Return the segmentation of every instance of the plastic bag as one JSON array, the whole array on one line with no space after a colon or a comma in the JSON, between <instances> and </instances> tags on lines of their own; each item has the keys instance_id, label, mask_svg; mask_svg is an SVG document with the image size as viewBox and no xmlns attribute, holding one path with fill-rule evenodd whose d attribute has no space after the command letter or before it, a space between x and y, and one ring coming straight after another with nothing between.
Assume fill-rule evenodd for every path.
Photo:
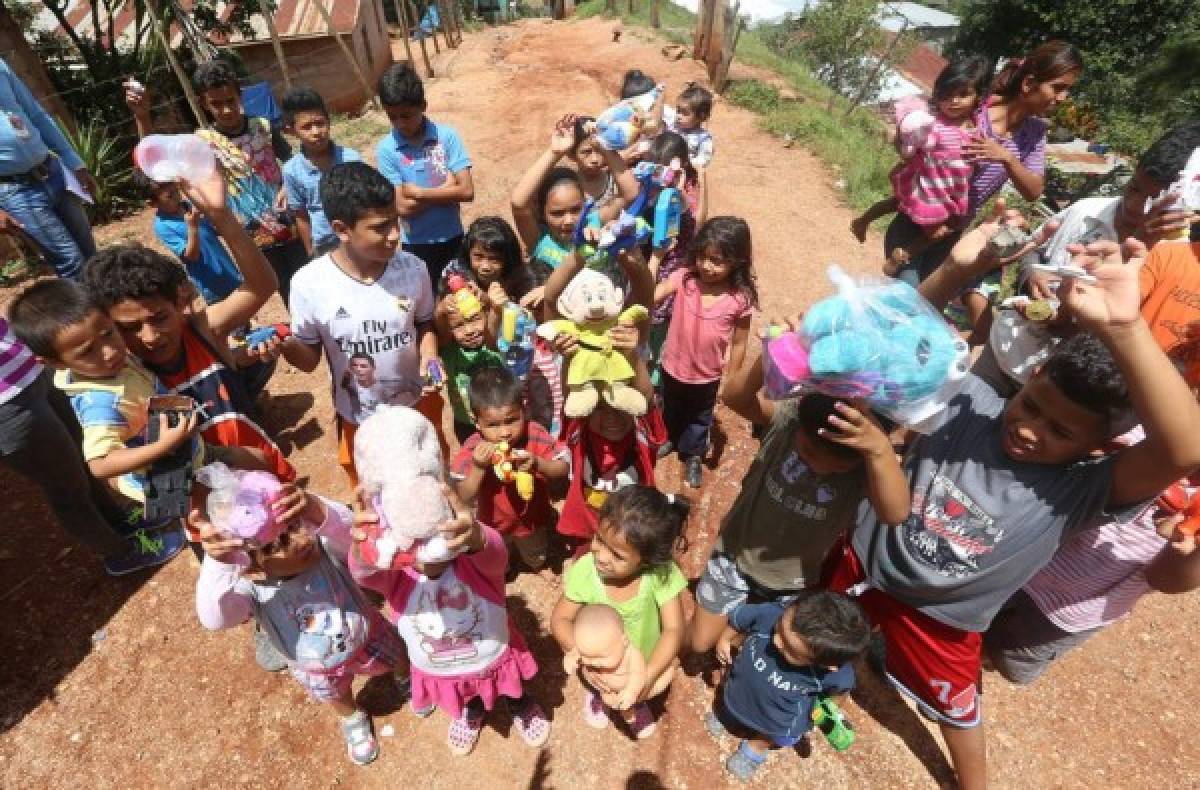
<instances>
[{"instance_id":1,"label":"plastic bag","mask_svg":"<svg viewBox=\"0 0 1200 790\"><path fill-rule=\"evenodd\" d=\"M779 400L815 391L846 399L863 398L873 410L907 426L920 423L941 408L967 370L968 346L927 302L907 283L883 279L856 281L834 264L827 271L838 293L813 305L806 313L799 332L769 332L764 351L765 386L768 397Z\"/></svg>"},{"instance_id":2,"label":"plastic bag","mask_svg":"<svg viewBox=\"0 0 1200 790\"><path fill-rule=\"evenodd\" d=\"M280 481L268 472L235 470L220 462L213 462L196 471L196 480L210 489L205 503L210 522L229 537L244 539L250 546L262 546L272 542L288 527L274 517L271 505L282 489Z\"/></svg>"}]
</instances>

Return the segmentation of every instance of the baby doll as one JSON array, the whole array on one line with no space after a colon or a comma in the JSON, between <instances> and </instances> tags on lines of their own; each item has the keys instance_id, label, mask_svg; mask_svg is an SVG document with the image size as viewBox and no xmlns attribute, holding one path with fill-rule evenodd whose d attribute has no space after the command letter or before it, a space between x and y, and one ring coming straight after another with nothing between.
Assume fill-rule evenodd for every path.
<instances>
[{"instance_id":1,"label":"baby doll","mask_svg":"<svg viewBox=\"0 0 1200 790\"><path fill-rule=\"evenodd\" d=\"M637 701L646 679L645 659L639 650L633 647L625 632L622 619L616 610L606 604L588 604L580 609L573 624L574 648L564 655L564 668L569 675L580 669L587 683L600 694L605 706L622 711L629 710Z\"/></svg>"}]
</instances>

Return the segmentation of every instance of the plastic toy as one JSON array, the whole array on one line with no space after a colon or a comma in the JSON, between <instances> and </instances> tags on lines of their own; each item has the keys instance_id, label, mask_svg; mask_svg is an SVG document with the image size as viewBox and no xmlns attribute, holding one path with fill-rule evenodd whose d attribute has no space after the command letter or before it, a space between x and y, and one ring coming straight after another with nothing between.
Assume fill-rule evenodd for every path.
<instances>
[{"instance_id":1,"label":"plastic toy","mask_svg":"<svg viewBox=\"0 0 1200 790\"><path fill-rule=\"evenodd\" d=\"M287 324L281 323L276 324L260 327L246 334L242 339L245 346L252 347L265 343L275 337L279 337L281 341L292 335L290 328Z\"/></svg>"},{"instance_id":2,"label":"plastic toy","mask_svg":"<svg viewBox=\"0 0 1200 790\"><path fill-rule=\"evenodd\" d=\"M605 110L585 130L596 137L602 147L612 151L624 150L636 143L644 128L648 127L648 116L662 91L662 85L653 90L635 97L623 100Z\"/></svg>"},{"instance_id":3,"label":"plastic toy","mask_svg":"<svg viewBox=\"0 0 1200 790\"><path fill-rule=\"evenodd\" d=\"M910 158L919 150L926 150L933 142L933 131L935 120L924 100L917 96L901 98L896 103L894 109L901 155L906 159Z\"/></svg>"},{"instance_id":4,"label":"plastic toy","mask_svg":"<svg viewBox=\"0 0 1200 790\"><path fill-rule=\"evenodd\" d=\"M504 306L501 319L500 331L497 340L497 349L503 356L505 366L519 379L524 380L530 373L534 351L534 336L537 326L536 321L530 312L517 304L509 302Z\"/></svg>"},{"instance_id":5,"label":"plastic toy","mask_svg":"<svg viewBox=\"0 0 1200 790\"><path fill-rule=\"evenodd\" d=\"M835 750L840 752L848 750L855 741L855 732L850 722L844 715L834 700L826 694L818 694L812 712L812 717L814 724L824 735L827 741Z\"/></svg>"},{"instance_id":6,"label":"plastic toy","mask_svg":"<svg viewBox=\"0 0 1200 790\"><path fill-rule=\"evenodd\" d=\"M646 672L645 659L639 650L631 644L626 634L619 614L610 606L603 604L589 604L580 609L573 622L574 649L565 654L563 660L564 669L569 675L580 669L589 685L598 691L605 706L618 710L627 710L634 705L645 683Z\"/></svg>"},{"instance_id":7,"label":"plastic toy","mask_svg":"<svg viewBox=\"0 0 1200 790\"><path fill-rule=\"evenodd\" d=\"M842 398L864 398L871 408L909 426L924 420L944 404L948 384L966 374L968 348L938 314L907 284L896 281L858 284L835 265L828 272L839 293L813 305L806 314L799 332L789 333L775 326L768 331L764 352L765 384L768 397L779 400L815 391Z\"/></svg>"},{"instance_id":8,"label":"plastic toy","mask_svg":"<svg viewBox=\"0 0 1200 790\"><path fill-rule=\"evenodd\" d=\"M566 332L578 338L580 347L570 359L566 380L568 393L564 405L564 414L569 417L583 417L589 415L598 404L602 388L606 388L606 401L615 408L636 416L644 414L647 408L645 396L629 384L636 377L633 367L622 353L613 350L610 330L618 324L631 325L648 317L648 312L643 305L633 305L622 311L623 293L603 273L584 268L566 287L557 302L558 313L565 318L541 324L537 330L538 335L551 342L559 332Z\"/></svg>"},{"instance_id":9,"label":"plastic toy","mask_svg":"<svg viewBox=\"0 0 1200 790\"><path fill-rule=\"evenodd\" d=\"M529 455L524 451L512 449L507 442L497 442L491 458L494 474L502 483L514 483L518 494L524 501L529 501L533 498L535 481L532 473L516 470L516 462L523 460Z\"/></svg>"},{"instance_id":10,"label":"plastic toy","mask_svg":"<svg viewBox=\"0 0 1200 790\"><path fill-rule=\"evenodd\" d=\"M216 160L209 144L194 133L181 135L149 135L141 140L136 147L133 154L134 161L147 177L157 182L171 182L182 178L192 182L204 179L216 169Z\"/></svg>"},{"instance_id":11,"label":"plastic toy","mask_svg":"<svg viewBox=\"0 0 1200 790\"><path fill-rule=\"evenodd\" d=\"M425 378L426 382L431 386L441 388L445 382L445 375L439 360L430 360L428 363Z\"/></svg>"},{"instance_id":12,"label":"plastic toy","mask_svg":"<svg viewBox=\"0 0 1200 790\"><path fill-rule=\"evenodd\" d=\"M448 276L447 285L454 297L457 310L464 320L470 320L481 313L482 306L478 298L467 286L467 281L459 274Z\"/></svg>"},{"instance_id":13,"label":"plastic toy","mask_svg":"<svg viewBox=\"0 0 1200 790\"><path fill-rule=\"evenodd\" d=\"M1200 494L1189 495L1181 482L1175 482L1159 496L1156 503L1160 508L1172 514L1183 514L1184 518L1175 528L1184 535L1195 536L1200 530Z\"/></svg>"},{"instance_id":14,"label":"plastic toy","mask_svg":"<svg viewBox=\"0 0 1200 790\"><path fill-rule=\"evenodd\" d=\"M363 486L379 516L379 524L366 530L368 536L361 545L362 559L374 567L386 570L411 565L415 559L426 563L448 561L454 556L438 529L454 515L443 492L441 479L442 459L437 437L432 424L417 411L403 406L380 406L359 427L355 436L355 464Z\"/></svg>"},{"instance_id":15,"label":"plastic toy","mask_svg":"<svg viewBox=\"0 0 1200 790\"><path fill-rule=\"evenodd\" d=\"M288 525L275 519L270 506L282 489L280 481L270 473L261 471L244 472L232 469L221 462L213 462L196 471L196 479L210 489L206 502L207 513L212 524L231 537L244 539L250 547L260 547L275 541L286 529Z\"/></svg>"},{"instance_id":16,"label":"plastic toy","mask_svg":"<svg viewBox=\"0 0 1200 790\"><path fill-rule=\"evenodd\" d=\"M194 448L192 441L184 441L169 454L159 458L150 465L143 490L145 498L145 516L148 521L184 518L190 509L190 493L194 474L193 463ZM196 402L191 397L178 395L158 395L150 398L147 407L147 443L155 443L159 438L160 416L166 415L169 427L175 427L182 420L187 420L197 408Z\"/></svg>"},{"instance_id":17,"label":"plastic toy","mask_svg":"<svg viewBox=\"0 0 1200 790\"><path fill-rule=\"evenodd\" d=\"M575 243L589 268L596 268L609 257L640 244L649 239L655 249L665 248L678 237L684 208L684 201L681 190L686 179L680 162L676 159L668 166L642 163L634 167L634 174L641 185L639 193L632 203L616 218L606 225L602 225L595 210L595 201L589 198L576 226L574 237ZM654 220L653 227L641 217L653 190L658 190L651 214Z\"/></svg>"}]
</instances>

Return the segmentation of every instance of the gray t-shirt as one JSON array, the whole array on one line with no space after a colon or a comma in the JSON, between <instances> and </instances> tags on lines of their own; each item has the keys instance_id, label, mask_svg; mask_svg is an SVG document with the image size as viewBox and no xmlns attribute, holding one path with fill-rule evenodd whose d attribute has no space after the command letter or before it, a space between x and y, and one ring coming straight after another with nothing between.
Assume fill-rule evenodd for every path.
<instances>
[{"instance_id":1,"label":"gray t-shirt","mask_svg":"<svg viewBox=\"0 0 1200 790\"><path fill-rule=\"evenodd\" d=\"M904 523L897 526L878 524L873 509L864 507L852 544L874 586L938 621L966 631L984 632L1003 603L1050 560L1068 531L1091 525L1103 510L1110 489L1112 457L1086 460L1063 466L1015 462L1002 451L1002 416L1006 403L986 382L969 373L960 389L947 406L942 423L916 441L904 462L912 493L912 513Z\"/></svg>"},{"instance_id":2,"label":"gray t-shirt","mask_svg":"<svg viewBox=\"0 0 1200 790\"><path fill-rule=\"evenodd\" d=\"M794 400L777 402L772 423L751 466L743 480L740 492L723 522L716 549L731 556L741 574L767 591L790 592L813 586L820 580L822 565L833 543L855 523L856 512L865 495L865 472L861 466L843 475L816 476L798 455L795 437L802 428Z\"/></svg>"}]
</instances>

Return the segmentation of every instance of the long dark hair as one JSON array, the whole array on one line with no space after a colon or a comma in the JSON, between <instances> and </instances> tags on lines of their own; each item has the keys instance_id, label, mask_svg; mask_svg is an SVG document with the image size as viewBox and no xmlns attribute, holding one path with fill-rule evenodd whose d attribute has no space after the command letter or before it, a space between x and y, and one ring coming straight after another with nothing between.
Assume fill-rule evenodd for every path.
<instances>
[{"instance_id":1,"label":"long dark hair","mask_svg":"<svg viewBox=\"0 0 1200 790\"><path fill-rule=\"evenodd\" d=\"M465 268L470 269L470 254L473 247L478 246L486 252L494 255L500 259L503 265L502 279L506 279L522 265L522 259L520 245L516 235L510 224L500 216L482 216L472 222L463 238L459 254L459 261Z\"/></svg>"},{"instance_id":2,"label":"long dark hair","mask_svg":"<svg viewBox=\"0 0 1200 790\"><path fill-rule=\"evenodd\" d=\"M1060 40L1050 40L1040 45L1024 58L1010 60L997 75L991 91L1007 100L1015 99L1020 93L1022 84L1027 77L1032 77L1036 83L1041 84L1069 74L1082 72L1084 65L1082 54L1071 44Z\"/></svg>"},{"instance_id":3,"label":"long dark hair","mask_svg":"<svg viewBox=\"0 0 1200 790\"><path fill-rule=\"evenodd\" d=\"M545 206L549 193L558 186L565 184L570 184L576 187L581 194L585 194L579 175L576 171L568 167L555 166L539 185L536 196L536 209L539 222L545 222Z\"/></svg>"},{"instance_id":4,"label":"long dark hair","mask_svg":"<svg viewBox=\"0 0 1200 790\"><path fill-rule=\"evenodd\" d=\"M970 88L976 94L976 107L986 99L992 79L993 65L990 59L980 55L975 55L952 59L938 76L932 89L932 100L936 104L963 88Z\"/></svg>"},{"instance_id":5,"label":"long dark hair","mask_svg":"<svg viewBox=\"0 0 1200 790\"><path fill-rule=\"evenodd\" d=\"M665 166L670 165L672 160L678 159L685 173L689 183L695 183L698 176L690 158L687 142L682 136L674 132L664 131L652 140L649 150L646 156L646 161Z\"/></svg>"},{"instance_id":6,"label":"long dark hair","mask_svg":"<svg viewBox=\"0 0 1200 790\"><path fill-rule=\"evenodd\" d=\"M743 295L751 306L757 307L759 300L752 263L752 247L750 229L745 220L730 216L719 216L707 220L700 228L691 246L688 263L694 267L698 256L712 247L721 257L735 264L729 278L735 289Z\"/></svg>"}]
</instances>

